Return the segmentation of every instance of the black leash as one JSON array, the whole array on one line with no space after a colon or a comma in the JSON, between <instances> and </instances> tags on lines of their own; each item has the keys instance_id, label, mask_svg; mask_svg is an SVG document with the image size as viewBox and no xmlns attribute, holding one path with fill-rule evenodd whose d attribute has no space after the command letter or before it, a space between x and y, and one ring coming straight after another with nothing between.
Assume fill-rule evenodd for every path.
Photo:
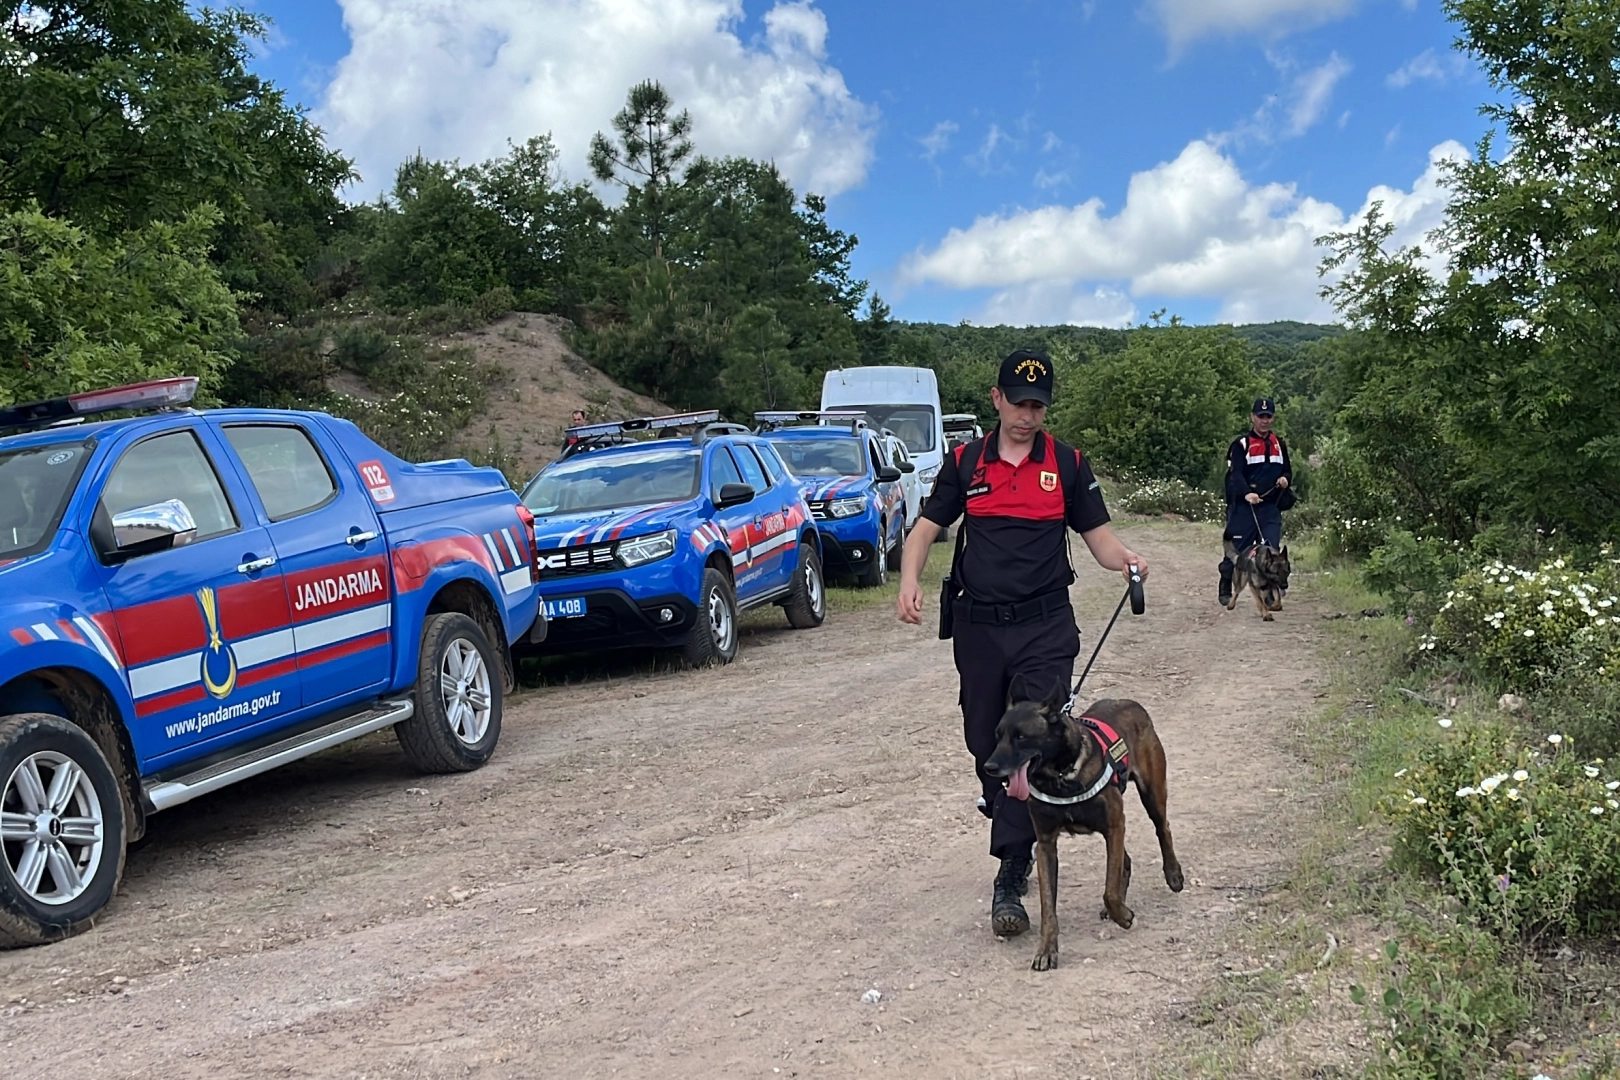
<instances>
[{"instance_id":1,"label":"black leash","mask_svg":"<svg viewBox=\"0 0 1620 1080\"><path fill-rule=\"evenodd\" d=\"M1143 615L1145 608L1145 594L1142 579L1136 564L1130 564L1130 581L1114 612L1078 681L1074 686L1065 709L1066 713L1072 712L1082 685L1089 674L1102 647L1125 605L1129 600L1133 615Z\"/></svg>"}]
</instances>

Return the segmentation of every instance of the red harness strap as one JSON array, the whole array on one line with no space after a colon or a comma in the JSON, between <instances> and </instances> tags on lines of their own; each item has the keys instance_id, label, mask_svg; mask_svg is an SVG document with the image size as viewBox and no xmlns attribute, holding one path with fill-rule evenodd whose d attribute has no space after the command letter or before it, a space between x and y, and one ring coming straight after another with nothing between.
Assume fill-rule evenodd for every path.
<instances>
[{"instance_id":1,"label":"red harness strap","mask_svg":"<svg viewBox=\"0 0 1620 1080\"><path fill-rule=\"evenodd\" d=\"M1097 741L1109 768L1113 771L1113 782L1123 792L1127 785L1129 770L1129 751L1128 744L1111 726L1093 717L1084 716L1079 719L1083 725L1090 730Z\"/></svg>"}]
</instances>

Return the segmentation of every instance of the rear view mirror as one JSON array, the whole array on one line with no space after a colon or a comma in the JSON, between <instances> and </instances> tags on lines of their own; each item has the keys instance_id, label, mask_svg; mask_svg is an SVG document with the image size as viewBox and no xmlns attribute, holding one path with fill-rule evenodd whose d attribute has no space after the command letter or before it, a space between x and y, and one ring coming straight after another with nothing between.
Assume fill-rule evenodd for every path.
<instances>
[{"instance_id":1,"label":"rear view mirror","mask_svg":"<svg viewBox=\"0 0 1620 1080\"><path fill-rule=\"evenodd\" d=\"M174 499L123 511L111 517L112 546L115 553L124 557L147 554L187 545L195 539L197 528L194 518L183 500Z\"/></svg>"},{"instance_id":2,"label":"rear view mirror","mask_svg":"<svg viewBox=\"0 0 1620 1080\"><path fill-rule=\"evenodd\" d=\"M877 480L882 483L890 483L900 481L902 474L900 469L890 466L883 466L878 469L876 476Z\"/></svg>"},{"instance_id":3,"label":"rear view mirror","mask_svg":"<svg viewBox=\"0 0 1620 1080\"><path fill-rule=\"evenodd\" d=\"M747 503L755 497L756 492L751 485L743 483L726 483L721 486L714 502L716 509L722 510L730 507Z\"/></svg>"}]
</instances>

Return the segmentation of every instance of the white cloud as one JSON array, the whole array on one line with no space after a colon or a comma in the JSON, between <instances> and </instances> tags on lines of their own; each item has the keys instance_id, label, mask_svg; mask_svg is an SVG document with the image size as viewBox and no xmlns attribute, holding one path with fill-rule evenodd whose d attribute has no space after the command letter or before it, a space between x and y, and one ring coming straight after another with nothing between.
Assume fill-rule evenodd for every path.
<instances>
[{"instance_id":1,"label":"white cloud","mask_svg":"<svg viewBox=\"0 0 1620 1080\"><path fill-rule=\"evenodd\" d=\"M1230 142L1242 143L1251 140L1264 143L1301 136L1319 121L1329 106L1336 86L1353 69L1350 63L1334 53L1323 64L1293 75L1282 90L1268 97L1254 113L1232 130L1211 136L1217 147ZM1269 54L1268 58L1274 67L1286 77L1298 67L1289 57ZM1347 112L1340 122L1341 127L1348 117Z\"/></svg>"},{"instance_id":2,"label":"white cloud","mask_svg":"<svg viewBox=\"0 0 1620 1080\"><path fill-rule=\"evenodd\" d=\"M1402 89L1415 82L1425 80L1443 84L1461 76L1467 71L1467 60L1453 51L1441 56L1431 47L1410 60L1405 65L1386 76L1386 84L1393 89Z\"/></svg>"},{"instance_id":3,"label":"white cloud","mask_svg":"<svg viewBox=\"0 0 1620 1080\"><path fill-rule=\"evenodd\" d=\"M967 229L953 229L933 250L916 252L901 266L900 283L905 286L929 283L955 289L998 289L985 310L993 315L1017 314L1031 322L1069 321L1077 307L1095 312L1102 296L1116 297L1112 313L1123 311L1124 301L1193 299L1218 302L1220 321L1243 322L1290 318L1324 320L1333 314L1318 295L1317 267L1324 252L1315 246L1317 236L1351 227L1364 218L1373 200L1383 201L1385 217L1397 226L1397 243L1417 242L1440 221L1446 199L1440 162L1468 154L1459 143L1447 141L1431 150L1429 166L1408 190L1374 187L1354 215L1299 193L1291 184L1250 185L1232 160L1207 141L1192 141L1177 158L1132 176L1123 208L1109 217L1100 199L981 218Z\"/></svg>"},{"instance_id":4,"label":"white cloud","mask_svg":"<svg viewBox=\"0 0 1620 1080\"><path fill-rule=\"evenodd\" d=\"M1152 0L1152 4L1175 51L1203 36L1248 33L1275 36L1297 29L1326 22L1348 14L1356 7L1358 0Z\"/></svg>"},{"instance_id":5,"label":"white cloud","mask_svg":"<svg viewBox=\"0 0 1620 1080\"><path fill-rule=\"evenodd\" d=\"M999 125L992 123L979 149L964 160L973 165L982 172L988 172L991 167L996 151L1001 144L1011 141L1008 135L1000 129Z\"/></svg>"},{"instance_id":6,"label":"white cloud","mask_svg":"<svg viewBox=\"0 0 1620 1080\"><path fill-rule=\"evenodd\" d=\"M1351 65L1334 53L1326 63L1301 75L1294 80L1292 102L1289 111L1288 134L1295 136L1301 135L1316 123L1329 103L1335 86L1351 69Z\"/></svg>"},{"instance_id":7,"label":"white cloud","mask_svg":"<svg viewBox=\"0 0 1620 1080\"><path fill-rule=\"evenodd\" d=\"M993 295L970 321L981 326L1004 325L1014 326L1066 324L1126 328L1137 322L1137 308L1128 295L1116 288L1101 286L1090 292L1076 291L1066 282L1043 282L1020 288L1004 290Z\"/></svg>"},{"instance_id":8,"label":"white cloud","mask_svg":"<svg viewBox=\"0 0 1620 1080\"><path fill-rule=\"evenodd\" d=\"M929 161L933 161L939 154L948 148L952 137L960 129L956 123L949 121L942 121L937 123L930 133L918 140L924 148L924 158Z\"/></svg>"},{"instance_id":9,"label":"white cloud","mask_svg":"<svg viewBox=\"0 0 1620 1080\"><path fill-rule=\"evenodd\" d=\"M1047 190L1055 189L1069 183L1069 177L1067 172L1050 173L1043 167L1038 170L1033 180L1034 186L1040 189Z\"/></svg>"},{"instance_id":10,"label":"white cloud","mask_svg":"<svg viewBox=\"0 0 1620 1080\"><path fill-rule=\"evenodd\" d=\"M594 131L607 131L631 84L650 78L661 81L678 107L691 110L699 153L773 159L799 189L832 195L862 183L873 154L875 110L852 96L839 72L826 62L827 21L810 2L778 2L765 16L763 38L745 44L736 31L743 14L742 0L340 0L352 45L315 116L335 144L357 159L366 195L389 186L396 163L419 148L430 157L476 160L504 151L505 143L549 131L556 137L568 174L584 178L587 142Z\"/></svg>"},{"instance_id":11,"label":"white cloud","mask_svg":"<svg viewBox=\"0 0 1620 1080\"><path fill-rule=\"evenodd\" d=\"M1058 135L1048 130L1044 135L1042 150L1043 153L1050 153L1063 145L1063 141Z\"/></svg>"}]
</instances>

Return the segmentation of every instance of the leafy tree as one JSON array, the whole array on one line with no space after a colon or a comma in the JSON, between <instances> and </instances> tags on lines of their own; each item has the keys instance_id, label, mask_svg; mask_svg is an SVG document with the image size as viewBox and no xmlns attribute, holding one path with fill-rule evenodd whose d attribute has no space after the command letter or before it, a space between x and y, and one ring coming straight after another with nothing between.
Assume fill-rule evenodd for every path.
<instances>
[{"instance_id":1,"label":"leafy tree","mask_svg":"<svg viewBox=\"0 0 1620 1080\"><path fill-rule=\"evenodd\" d=\"M860 363L867 366L879 366L888 364L895 347L895 328L891 319L892 309L874 292L868 299L865 318L858 323L856 331L861 350Z\"/></svg>"},{"instance_id":2,"label":"leafy tree","mask_svg":"<svg viewBox=\"0 0 1620 1080\"><path fill-rule=\"evenodd\" d=\"M0 1L0 211L19 211L29 205L108 237L161 221L177 221L205 202L219 209L214 255L228 283L274 309L290 310L314 298L307 274L334 238L342 210L334 190L351 176L349 162L326 148L318 131L281 91L246 71L250 40L263 36L264 21L242 11L191 10L183 0L62 0L39 6L19 0Z\"/></svg>"},{"instance_id":3,"label":"leafy tree","mask_svg":"<svg viewBox=\"0 0 1620 1080\"><path fill-rule=\"evenodd\" d=\"M1586 539L1614 536L1620 516L1620 341L1620 211L1620 19L1620 6L1586 0L1446 0L1447 13L1462 27L1460 44L1479 60L1503 100L1484 108L1506 136L1509 151L1497 154L1493 137L1482 139L1474 159L1451 167L1452 201L1433 243L1449 263L1444 279L1429 272L1419 249L1386 250L1393 230L1379 217L1329 239L1335 250L1327 265L1351 268L1341 282L1325 290L1351 324L1370 333L1383 355L1373 387L1417 413L1470 480L1463 499L1441 514L1456 530L1475 517L1467 503L1478 498L1481 522L1520 522Z\"/></svg>"},{"instance_id":4,"label":"leafy tree","mask_svg":"<svg viewBox=\"0 0 1620 1080\"><path fill-rule=\"evenodd\" d=\"M728 415L747 418L760 409L799 407L808 394L806 374L794 364L789 348L791 336L768 304L756 304L744 309L730 325L721 379L724 396L720 404Z\"/></svg>"},{"instance_id":5,"label":"leafy tree","mask_svg":"<svg viewBox=\"0 0 1620 1080\"><path fill-rule=\"evenodd\" d=\"M612 119L618 145L599 132L592 137L588 161L598 181L622 184L628 193L620 218L643 256L662 258L669 198L677 179L677 171L693 151L690 114L684 110L671 116L672 100L659 83L648 80L631 87L625 107Z\"/></svg>"},{"instance_id":6,"label":"leafy tree","mask_svg":"<svg viewBox=\"0 0 1620 1080\"><path fill-rule=\"evenodd\" d=\"M1224 328L1194 328L1178 325L1131 333L1122 352L1093 361L1071 379L1053 408L1052 429L1108 468L1139 471L1158 478L1178 478L1195 487L1209 480L1228 441L1245 428L1249 407L1261 384L1247 357L1246 343Z\"/></svg>"},{"instance_id":7,"label":"leafy tree","mask_svg":"<svg viewBox=\"0 0 1620 1080\"><path fill-rule=\"evenodd\" d=\"M200 207L175 224L151 223L121 239L105 239L32 209L0 215L0 402L37 399L143 379L177 375L199 375L205 394L216 388L229 360L227 351L239 333L235 301L207 256L218 213Z\"/></svg>"}]
</instances>

